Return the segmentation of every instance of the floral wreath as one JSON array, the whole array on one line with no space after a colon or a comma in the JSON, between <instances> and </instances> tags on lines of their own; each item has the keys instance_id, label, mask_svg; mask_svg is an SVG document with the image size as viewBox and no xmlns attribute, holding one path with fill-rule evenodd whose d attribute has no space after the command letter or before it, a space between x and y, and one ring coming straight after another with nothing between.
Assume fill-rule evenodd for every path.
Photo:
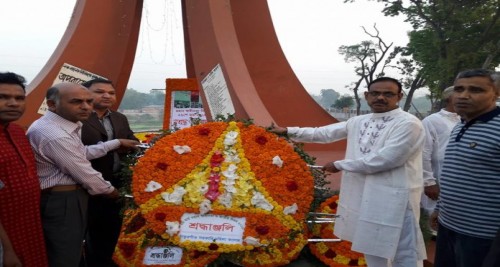
<instances>
[{"instance_id":1,"label":"floral wreath","mask_svg":"<svg viewBox=\"0 0 500 267\"><path fill-rule=\"evenodd\" d=\"M307 243L304 221L313 199L313 177L307 165L287 141L259 127L238 122L212 122L187 128L161 138L141 157L133 168L132 193L138 208L127 211L118 244L115 250L114 260L121 266L145 266L143 262L145 250L151 247L171 246L183 249L181 263L172 266L203 266L223 255L247 266L277 266L287 264L296 257ZM241 243L226 243L215 240L197 241L183 239L179 234L185 214L239 218L246 218Z\"/></svg>"},{"instance_id":2,"label":"floral wreath","mask_svg":"<svg viewBox=\"0 0 500 267\"><path fill-rule=\"evenodd\" d=\"M331 267L360 266L367 267L363 254L351 250L352 243L348 241L343 240L338 242L325 242L309 243L308 246L313 255L314 255L325 264ZM330 223L328 224L317 224L313 225L310 235L314 238L329 239L338 239L333 233L334 227L334 223ZM333 195L333 196L324 201L320 206L320 213L336 214L339 200L339 195Z\"/></svg>"}]
</instances>

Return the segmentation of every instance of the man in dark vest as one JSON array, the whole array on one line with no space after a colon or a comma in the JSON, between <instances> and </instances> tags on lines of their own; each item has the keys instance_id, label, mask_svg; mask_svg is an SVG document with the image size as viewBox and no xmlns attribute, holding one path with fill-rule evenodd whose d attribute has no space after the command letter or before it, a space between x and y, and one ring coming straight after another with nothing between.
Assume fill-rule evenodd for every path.
<instances>
[{"instance_id":1,"label":"man in dark vest","mask_svg":"<svg viewBox=\"0 0 500 267\"><path fill-rule=\"evenodd\" d=\"M81 84L86 87L91 91L94 101L94 111L91 115L88 120L83 123L82 132L82 140L85 145L91 145L114 139L128 139L137 140L130 128L127 118L122 114L116 111L109 110L116 103L116 96L114 87L111 81L105 79L97 78ZM115 200L98 196L92 196L89 201L88 247L88 264L95 267L106 266L116 266L112 260L112 256L120 231L122 220L120 213L123 204ZM91 161L93 168L102 173L104 179L110 181L115 188L120 189L123 185L122 177L118 175L121 168L121 161L126 154L119 151L111 151L105 156Z\"/></svg>"}]
</instances>

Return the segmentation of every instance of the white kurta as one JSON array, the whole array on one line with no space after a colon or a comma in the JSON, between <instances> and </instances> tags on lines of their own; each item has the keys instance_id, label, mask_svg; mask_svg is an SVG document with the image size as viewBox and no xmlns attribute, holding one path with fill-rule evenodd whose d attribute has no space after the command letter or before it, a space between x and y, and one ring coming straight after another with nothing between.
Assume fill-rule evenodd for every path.
<instances>
[{"instance_id":1,"label":"white kurta","mask_svg":"<svg viewBox=\"0 0 500 267\"><path fill-rule=\"evenodd\" d=\"M335 222L335 233L338 237L353 242L352 249L359 252L389 259L394 258L401 233L405 211L411 208L416 221L417 241L416 248L420 259L425 259L426 255L424 243L418 222L420 214L419 204L423 186L422 171L422 149L424 141L424 131L420 120L399 108L385 113L376 113L359 116L350 119L346 122L342 122L318 128L308 128L288 127L288 134L294 141L305 142L328 143L347 138L347 148L345 159L334 163L337 168L343 171L340 193L340 200L337 212L340 216Z\"/></svg>"},{"instance_id":2,"label":"white kurta","mask_svg":"<svg viewBox=\"0 0 500 267\"><path fill-rule=\"evenodd\" d=\"M435 185L439 178L441 173L441 169L444 159L444 154L452 129L460 121L460 117L456 114L442 109L439 112L429 115L422 121L426 134L423 152L423 172L424 186L428 186ZM437 202L429 198L423 193L421 202L422 206L429 214L433 212Z\"/></svg>"}]
</instances>

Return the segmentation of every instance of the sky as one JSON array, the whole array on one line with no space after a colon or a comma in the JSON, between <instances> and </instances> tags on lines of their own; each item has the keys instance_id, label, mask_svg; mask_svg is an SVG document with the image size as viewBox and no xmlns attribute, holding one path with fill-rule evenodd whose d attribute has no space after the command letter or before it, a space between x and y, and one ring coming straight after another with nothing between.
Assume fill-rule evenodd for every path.
<instances>
[{"instance_id":1,"label":"sky","mask_svg":"<svg viewBox=\"0 0 500 267\"><path fill-rule=\"evenodd\" d=\"M343 0L268 0L271 13L279 41L286 56L296 75L309 93L318 95L322 89L333 89L343 94L351 94L347 86L356 80L353 63L345 63L343 56L338 54L338 48L342 45L351 45L370 39L363 31L362 26L372 33L375 22L383 40L403 47L408 41L407 32L412 28L400 17L384 17L381 12L383 5L374 1L358 0L354 3L343 3ZM2 2L0 16L0 71L11 71L24 75L29 83L42 68L55 49L67 26L76 0L11 0ZM164 79L169 78L186 78L181 10L180 0L144 0L140 34L135 61L127 88L131 88L143 92L148 92L152 89L164 88Z\"/></svg>"}]
</instances>

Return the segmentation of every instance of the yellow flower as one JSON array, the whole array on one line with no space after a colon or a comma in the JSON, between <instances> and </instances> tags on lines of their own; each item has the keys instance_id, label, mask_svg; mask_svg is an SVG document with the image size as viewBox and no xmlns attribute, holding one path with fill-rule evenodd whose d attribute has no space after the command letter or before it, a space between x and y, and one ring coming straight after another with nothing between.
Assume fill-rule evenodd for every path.
<instances>
[{"instance_id":1,"label":"yellow flower","mask_svg":"<svg viewBox=\"0 0 500 267\"><path fill-rule=\"evenodd\" d=\"M253 266L257 259L267 266L285 265L298 254L307 241L305 235L295 233L303 231L303 220L312 200L313 181L312 176L305 163L285 141L259 127L235 122L224 123L216 122L196 126L181 130L157 141L135 165L132 188L135 199L139 205L139 210L146 220L145 230L159 240L149 240L145 237L145 242L157 242L183 247L189 256L192 251L201 251L209 254L241 252L245 255L241 263L247 266ZM209 213L231 217L246 217L246 223L242 238L255 235L265 247L260 249L250 245L216 243L217 246L210 247L211 242L187 241L180 242L180 234L172 232L172 236L165 233L165 221L180 221L184 213L199 213L201 203L210 204L212 210ZM139 192L153 179L163 187L153 192ZM179 145L189 147L191 151L180 155L171 148ZM285 215L283 209L296 203L298 208L295 214ZM272 158L278 154L284 163L280 169L272 164ZM287 181L292 181L296 184L292 191L286 188ZM182 264L191 265L190 259L184 259ZM263 225L269 227L268 232L258 228ZM251 203L254 196L258 196L254 204ZM124 241L126 237L122 235L119 240ZM162 195L171 202L166 203Z\"/></svg>"}]
</instances>

